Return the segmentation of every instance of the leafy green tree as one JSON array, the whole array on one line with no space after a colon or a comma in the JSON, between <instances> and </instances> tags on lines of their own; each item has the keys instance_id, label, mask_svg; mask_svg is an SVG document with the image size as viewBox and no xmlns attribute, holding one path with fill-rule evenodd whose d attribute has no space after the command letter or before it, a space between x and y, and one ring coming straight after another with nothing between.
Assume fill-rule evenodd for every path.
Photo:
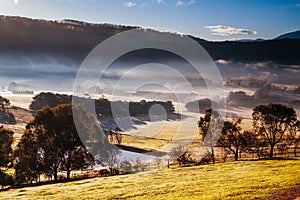
<instances>
[{"instance_id":1,"label":"leafy green tree","mask_svg":"<svg viewBox=\"0 0 300 200\"><path fill-rule=\"evenodd\" d=\"M59 170L65 170L67 173L67 179L70 180L70 175L72 170L83 168L93 164L94 158L88 150L89 147L93 153L98 152L100 156L107 156L106 146L105 137L101 135L100 129L96 122L95 118L84 110L80 105L63 104L53 108L46 107L36 113L34 118L26 127L26 132L18 146L17 165L16 171L20 174L20 177L30 177L35 178L35 174L24 174L24 172L29 171L35 172L37 170L47 174L52 173L56 181L57 179L57 174ZM74 119L73 112L76 112L76 120ZM78 131L85 134L78 135ZM27 155L22 152L29 152ZM31 162L32 160L35 165L34 166ZM74 120L78 122L76 125ZM27 161L29 157L31 161Z\"/></svg>"},{"instance_id":2,"label":"leafy green tree","mask_svg":"<svg viewBox=\"0 0 300 200\"><path fill-rule=\"evenodd\" d=\"M10 165L12 161L12 157L13 149L12 151L13 135L13 131L6 129L2 126L0 128L0 177L0 184L3 186L7 184L7 179L9 176L1 169L8 167L9 163Z\"/></svg>"},{"instance_id":3,"label":"leafy green tree","mask_svg":"<svg viewBox=\"0 0 300 200\"><path fill-rule=\"evenodd\" d=\"M41 160L41 155L39 152L39 145L37 141L37 135L33 132L30 130L26 130L24 134L23 134L19 143L18 144L14 153L15 161L16 181L19 183L31 183L35 180L38 180L39 176L43 173L43 168Z\"/></svg>"},{"instance_id":4,"label":"leafy green tree","mask_svg":"<svg viewBox=\"0 0 300 200\"><path fill-rule=\"evenodd\" d=\"M12 130L6 129L2 126L0 128L0 167L7 167L7 166L12 160L12 152L13 134L14 134Z\"/></svg>"},{"instance_id":5,"label":"leafy green tree","mask_svg":"<svg viewBox=\"0 0 300 200\"><path fill-rule=\"evenodd\" d=\"M27 125L27 129L32 129L37 132L38 136L38 140L43 150L44 165L49 166L48 170L53 170L52 172L57 174L58 166L62 169L67 171L67 179L70 180L70 174L72 170L87 166L92 161L90 156L83 143L81 139L86 140L88 136L84 135L80 138L77 132L74 122L72 109L82 109L79 107L73 107L69 104L63 104L53 108L47 107L40 111L36 113L34 120ZM57 178L57 175L54 175L54 178ZM88 131L88 127L84 128ZM80 113L85 111L81 110ZM89 115L85 112L86 116ZM93 122L95 121L91 119ZM86 124L87 126L90 124Z\"/></svg>"},{"instance_id":6,"label":"leafy green tree","mask_svg":"<svg viewBox=\"0 0 300 200\"><path fill-rule=\"evenodd\" d=\"M252 116L253 118L253 126L255 131L263 135L266 141L270 147L269 157L271 158L273 157L274 149L275 145L282 141L283 137L288 129L292 124L296 122L297 118L296 114L293 108L288 108L287 106L279 104L270 104L268 105L264 105L256 106L253 110Z\"/></svg>"},{"instance_id":7,"label":"leafy green tree","mask_svg":"<svg viewBox=\"0 0 300 200\"><path fill-rule=\"evenodd\" d=\"M209 146L211 152L213 164L215 164L215 159L214 146L218 139L221 129L222 122L220 118L219 113L216 111L211 109L207 109L205 112L205 113L204 117L200 117L200 119L198 122L198 126L200 130L200 132L199 132L202 137L204 147L205 146Z\"/></svg>"}]
</instances>

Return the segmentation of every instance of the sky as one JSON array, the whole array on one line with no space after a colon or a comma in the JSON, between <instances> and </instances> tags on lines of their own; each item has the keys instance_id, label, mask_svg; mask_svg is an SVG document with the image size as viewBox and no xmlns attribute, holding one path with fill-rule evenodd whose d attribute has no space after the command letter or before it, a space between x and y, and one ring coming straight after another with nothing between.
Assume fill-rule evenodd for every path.
<instances>
[{"instance_id":1,"label":"sky","mask_svg":"<svg viewBox=\"0 0 300 200\"><path fill-rule=\"evenodd\" d=\"M72 19L95 23L107 23L139 26L161 30L167 30L195 36L201 38L214 41L221 40L252 39L260 38L267 39L272 39L282 34L300 29L300 0L0 0L0 15L9 15L52 20Z\"/></svg>"}]
</instances>

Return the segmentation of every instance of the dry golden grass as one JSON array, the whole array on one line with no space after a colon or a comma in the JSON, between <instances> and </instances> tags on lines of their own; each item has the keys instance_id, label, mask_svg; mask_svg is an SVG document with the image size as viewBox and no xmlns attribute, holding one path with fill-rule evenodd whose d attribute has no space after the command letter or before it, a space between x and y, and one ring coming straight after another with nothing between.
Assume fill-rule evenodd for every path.
<instances>
[{"instance_id":1,"label":"dry golden grass","mask_svg":"<svg viewBox=\"0 0 300 200\"><path fill-rule=\"evenodd\" d=\"M300 159L294 160L278 160L248 161L232 162L201 166L169 169L163 169L127 175L123 175L110 177L102 177L72 182L16 189L12 189L4 192L0 192L0 199L6 200L15 199L81 199L180 199L232 199L234 200L263 198L271 195L275 192L286 188L290 188L300 183Z\"/></svg>"}]
</instances>

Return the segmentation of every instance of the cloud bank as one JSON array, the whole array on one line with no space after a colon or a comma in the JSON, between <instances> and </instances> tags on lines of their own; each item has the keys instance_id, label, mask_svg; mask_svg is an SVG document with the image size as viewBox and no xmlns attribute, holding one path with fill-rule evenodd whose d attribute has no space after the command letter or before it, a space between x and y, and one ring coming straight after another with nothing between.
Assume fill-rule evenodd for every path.
<instances>
[{"instance_id":1,"label":"cloud bank","mask_svg":"<svg viewBox=\"0 0 300 200\"><path fill-rule=\"evenodd\" d=\"M258 33L255 31L247 29L237 28L229 26L221 25L217 25L215 26L206 26L204 27L210 29L213 34L216 35L222 36L235 35L241 34L244 35L255 35Z\"/></svg>"}]
</instances>

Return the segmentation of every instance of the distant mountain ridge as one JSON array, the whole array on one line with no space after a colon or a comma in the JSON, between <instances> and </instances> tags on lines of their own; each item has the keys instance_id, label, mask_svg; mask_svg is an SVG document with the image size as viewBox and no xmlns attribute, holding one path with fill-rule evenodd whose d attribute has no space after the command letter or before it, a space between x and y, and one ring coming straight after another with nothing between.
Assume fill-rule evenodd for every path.
<instances>
[{"instance_id":1,"label":"distant mountain ridge","mask_svg":"<svg viewBox=\"0 0 300 200\"><path fill-rule=\"evenodd\" d=\"M10 62L9 65L14 65L22 63L28 57L38 60L42 58L36 58L36 55L40 55L40 57L50 56L58 63L70 60L79 65L90 51L97 45L109 37L123 31L142 27L105 24L93 24L69 19L60 21L56 21L40 20L21 17L0 16L0 54L22 55ZM299 50L300 44L300 40L284 39L286 40L267 40L256 42L250 41L241 42L233 41L213 42L190 36L195 40L202 45L214 60L222 59L234 62L274 62L280 64L287 64L300 65ZM150 51L143 55L143 59L154 57L155 53ZM175 59L168 54L160 53L159 56L164 59ZM133 53L129 57L139 57ZM175 34L173 33L163 33L166 34Z\"/></svg>"},{"instance_id":2,"label":"distant mountain ridge","mask_svg":"<svg viewBox=\"0 0 300 200\"><path fill-rule=\"evenodd\" d=\"M274 39L274 40L283 39L300 39L300 30L292 32L284 34L283 34L275 38Z\"/></svg>"}]
</instances>

